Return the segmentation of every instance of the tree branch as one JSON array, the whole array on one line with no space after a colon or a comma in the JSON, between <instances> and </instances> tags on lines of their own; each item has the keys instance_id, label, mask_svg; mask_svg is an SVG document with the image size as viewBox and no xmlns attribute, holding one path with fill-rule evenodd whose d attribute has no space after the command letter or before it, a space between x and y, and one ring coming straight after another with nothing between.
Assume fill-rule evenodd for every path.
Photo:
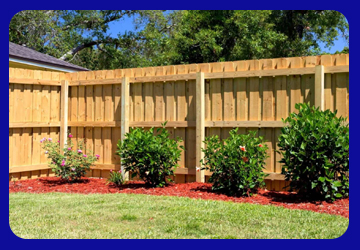
<instances>
[{"instance_id":1,"label":"tree branch","mask_svg":"<svg viewBox=\"0 0 360 250\"><path fill-rule=\"evenodd\" d=\"M108 38L107 39L101 40L97 40L84 43L70 50L64 54L59 58L58 59L65 61L71 56L73 56L82 50L86 48L91 47L95 45L104 44L119 44L119 43L118 39Z\"/></svg>"}]
</instances>

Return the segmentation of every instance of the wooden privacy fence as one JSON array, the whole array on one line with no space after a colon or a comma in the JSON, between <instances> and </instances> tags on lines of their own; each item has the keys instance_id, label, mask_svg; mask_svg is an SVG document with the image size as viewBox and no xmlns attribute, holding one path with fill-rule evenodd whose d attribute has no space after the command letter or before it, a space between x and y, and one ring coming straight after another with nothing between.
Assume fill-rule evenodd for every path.
<instances>
[{"instance_id":1,"label":"wooden privacy fence","mask_svg":"<svg viewBox=\"0 0 360 250\"><path fill-rule=\"evenodd\" d=\"M211 173L205 171L195 172L196 167L202 157L201 147L205 136L217 135L225 139L232 128L239 127L239 133L245 133L249 130L255 130L267 140L269 157L266 162L266 172L270 174L267 180L268 188L278 190L285 184L281 171L280 158L275 152L278 136L283 125L281 118L285 118L295 110L295 103L309 102L324 109L338 110L338 115L349 117L349 54L306 57L286 58L170 66L70 73L62 73L16 69L9 68L9 155L10 177L22 179L51 175L47 163L46 155L41 149L40 138L51 137L63 145L68 127L75 140L85 139L86 151L101 155L99 162L88 172L88 176L107 178L110 169L120 169L120 159L115 154L117 141L123 137L130 127L159 127L164 121L168 121L166 126L172 137L181 137L186 151L182 154L176 174L175 181L180 182L204 181Z\"/></svg>"}]
</instances>

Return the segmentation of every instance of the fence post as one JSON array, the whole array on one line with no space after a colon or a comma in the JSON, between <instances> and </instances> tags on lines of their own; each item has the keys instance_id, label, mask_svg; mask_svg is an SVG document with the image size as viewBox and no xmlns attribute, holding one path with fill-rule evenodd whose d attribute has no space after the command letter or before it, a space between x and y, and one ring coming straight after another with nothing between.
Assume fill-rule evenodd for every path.
<instances>
[{"instance_id":1,"label":"fence post","mask_svg":"<svg viewBox=\"0 0 360 250\"><path fill-rule=\"evenodd\" d=\"M60 123L60 148L61 152L63 150L65 146L67 141L68 123L68 102L69 86L69 82L66 80L62 80L61 83L61 101L60 105L61 110Z\"/></svg>"},{"instance_id":2,"label":"fence post","mask_svg":"<svg viewBox=\"0 0 360 250\"><path fill-rule=\"evenodd\" d=\"M129 96L130 92L129 83L129 78L127 77L123 77L122 81L121 90L121 140L123 141L125 138L125 134L129 132ZM129 180L129 178L128 173L125 173L124 168L121 164L121 169L123 176L124 180Z\"/></svg>"},{"instance_id":3,"label":"fence post","mask_svg":"<svg viewBox=\"0 0 360 250\"><path fill-rule=\"evenodd\" d=\"M196 160L197 168L201 168L201 165L200 160L203 158L204 154L201 149L205 147L203 142L205 138L205 88L204 73L202 72L197 72L196 79ZM199 182L205 182L205 175L204 170L200 171L196 170L196 181Z\"/></svg>"},{"instance_id":4,"label":"fence post","mask_svg":"<svg viewBox=\"0 0 360 250\"><path fill-rule=\"evenodd\" d=\"M324 76L325 78L324 71L324 66L322 65L318 65L316 66L315 67L315 107L320 107L320 110L324 111Z\"/></svg>"}]
</instances>

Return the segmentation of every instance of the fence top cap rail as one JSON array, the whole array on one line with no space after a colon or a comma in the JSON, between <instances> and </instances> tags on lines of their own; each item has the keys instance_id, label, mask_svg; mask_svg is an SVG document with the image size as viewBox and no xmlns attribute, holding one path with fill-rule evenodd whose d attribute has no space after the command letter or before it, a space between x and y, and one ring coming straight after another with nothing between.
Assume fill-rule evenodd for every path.
<instances>
[{"instance_id":1,"label":"fence top cap rail","mask_svg":"<svg viewBox=\"0 0 360 250\"><path fill-rule=\"evenodd\" d=\"M273 69L265 70L251 70L243 71L221 72L203 72L205 79L229 78L252 77L271 77L280 76L287 75L285 76L295 75L315 74L315 67L320 66L318 65L314 67L296 68ZM127 77L130 83L157 82L176 81L181 81L196 80L196 73L189 73L187 74L166 75L158 76L147 76ZM121 84L121 78L102 79L82 80L71 81L68 85L73 86L100 85L115 84ZM349 72L349 65L343 65L339 66L323 66L325 73L336 73Z\"/></svg>"},{"instance_id":2,"label":"fence top cap rail","mask_svg":"<svg viewBox=\"0 0 360 250\"><path fill-rule=\"evenodd\" d=\"M57 86L61 86L61 81L53 80L49 80L35 79L19 78L15 78L9 77L9 83L19 84L23 84L40 85L46 85Z\"/></svg>"}]
</instances>

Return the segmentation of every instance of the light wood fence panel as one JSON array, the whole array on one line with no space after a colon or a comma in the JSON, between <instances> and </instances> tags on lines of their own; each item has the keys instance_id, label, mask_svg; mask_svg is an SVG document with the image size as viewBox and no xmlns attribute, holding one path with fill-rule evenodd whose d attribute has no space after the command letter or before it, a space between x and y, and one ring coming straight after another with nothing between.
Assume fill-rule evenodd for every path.
<instances>
[{"instance_id":1,"label":"light wood fence panel","mask_svg":"<svg viewBox=\"0 0 360 250\"><path fill-rule=\"evenodd\" d=\"M86 175L90 176L107 178L111 169L120 169L120 159L115 154L117 142L121 137L121 83L124 76L130 78L129 102L129 127L143 127L147 129L152 126L159 127L162 122L168 121L167 128L173 138L180 137L186 150L182 153L179 163L180 167L175 178L175 182L190 182L196 180L196 107L196 72L204 72L204 107L205 136L216 135L223 139L227 138L230 130L234 127L239 127L238 133L246 133L253 130L259 135L264 137L269 148L265 172L272 173L267 181L268 188L279 190L285 183L279 173L281 172L280 157L275 151L277 147L277 138L281 132L282 118L286 118L291 112L295 112L295 103L306 102L315 105L315 65L324 65L324 109L338 110L338 115L349 117L349 74L344 67L349 65L349 55L330 55L307 57L285 58L170 66L70 73L68 74L17 69L10 69L9 74L10 81L9 88L9 148L10 174L19 179L33 178L50 175L46 167L47 159L41 149L40 138L51 137L58 141L60 121L60 82L65 79L69 80L68 115L69 131L74 135L74 141L85 140L85 151L101 155L99 163ZM30 171L20 170L29 165ZM27 83L35 80L36 84Z\"/></svg>"},{"instance_id":2,"label":"light wood fence panel","mask_svg":"<svg viewBox=\"0 0 360 250\"><path fill-rule=\"evenodd\" d=\"M60 113L60 83L58 86L34 84L20 84L9 82L9 156L10 178L19 179L36 178L42 176L51 176L52 174L48 169L46 156L44 152L41 148L40 140L45 137L51 138L55 141L59 141ZM9 68L9 78L14 82L27 80L30 82L39 80L42 81L54 81L59 82L65 79L65 74L56 72L37 71L13 68Z\"/></svg>"}]
</instances>

